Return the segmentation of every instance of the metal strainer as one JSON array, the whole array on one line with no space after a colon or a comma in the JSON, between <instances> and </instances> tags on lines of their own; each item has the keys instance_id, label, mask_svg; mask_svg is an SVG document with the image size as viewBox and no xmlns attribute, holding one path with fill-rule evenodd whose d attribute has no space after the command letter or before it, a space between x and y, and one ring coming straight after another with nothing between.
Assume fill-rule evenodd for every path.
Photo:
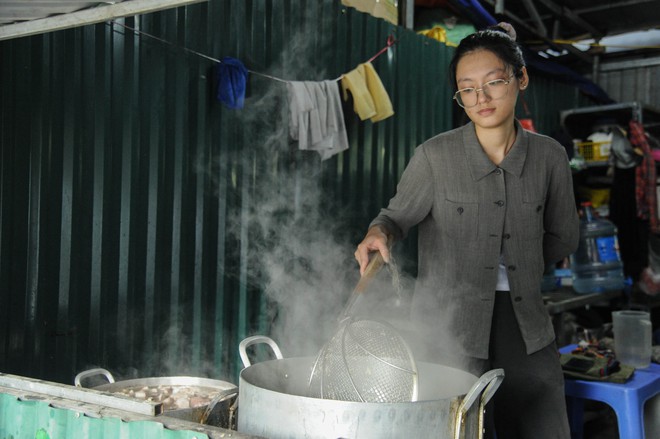
<instances>
[{"instance_id":1,"label":"metal strainer","mask_svg":"<svg viewBox=\"0 0 660 439\"><path fill-rule=\"evenodd\" d=\"M418 377L416 364L410 349L403 338L392 325L385 322L349 316L356 297L364 291L368 282L383 264L382 256L378 252L372 260L354 291L342 316L339 329L320 351L313 366L309 384L309 396L318 398L362 402L403 402L416 401L418 393Z\"/></svg>"},{"instance_id":2,"label":"metal strainer","mask_svg":"<svg viewBox=\"0 0 660 439\"><path fill-rule=\"evenodd\" d=\"M418 376L416 364L408 346L396 329L386 322L350 317L345 320L340 328L320 352L313 367L310 382L310 396L326 399L363 402L403 402L416 401L418 392Z\"/></svg>"}]
</instances>

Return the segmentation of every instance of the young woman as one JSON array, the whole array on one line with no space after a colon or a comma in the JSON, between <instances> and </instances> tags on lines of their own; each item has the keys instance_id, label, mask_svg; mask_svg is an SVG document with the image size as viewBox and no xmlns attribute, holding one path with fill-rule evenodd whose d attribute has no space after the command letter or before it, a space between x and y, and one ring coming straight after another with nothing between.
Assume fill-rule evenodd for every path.
<instances>
[{"instance_id":1,"label":"young woman","mask_svg":"<svg viewBox=\"0 0 660 439\"><path fill-rule=\"evenodd\" d=\"M464 360L463 366L476 373L503 367L506 377L494 397L494 421L498 439L570 438L564 397L563 376L554 339L553 325L542 301L540 286L545 265L556 262L575 251L579 238L578 219L573 192L572 178L565 149L551 138L525 131L514 116L518 94L530 84L521 50L510 34L513 30L508 23L467 36L456 49L450 68L456 103L463 108L470 122L464 126L436 136L419 146L403 174L394 197L373 221L355 253L361 272L366 268L371 252L379 251L389 261L388 237L403 240L412 226L418 226L418 273L412 308L412 320L422 324L424 339L433 341L427 354L441 362Z\"/></svg>"}]
</instances>

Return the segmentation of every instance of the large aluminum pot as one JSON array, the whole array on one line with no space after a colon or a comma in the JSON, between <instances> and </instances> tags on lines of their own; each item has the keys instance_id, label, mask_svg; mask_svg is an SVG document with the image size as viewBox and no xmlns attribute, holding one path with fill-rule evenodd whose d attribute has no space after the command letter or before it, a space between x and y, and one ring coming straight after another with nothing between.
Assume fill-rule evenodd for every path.
<instances>
[{"instance_id":1,"label":"large aluminum pot","mask_svg":"<svg viewBox=\"0 0 660 439\"><path fill-rule=\"evenodd\" d=\"M483 417L484 407L504 379L504 371L500 369L491 370L479 377L458 369L430 363L417 363L419 376L419 401L392 403L369 403L340 401L307 397L309 379L315 357L283 358L280 349L272 339L264 336L248 337L240 343L240 355L246 367L240 372L238 406L238 432L273 438L376 438L381 439L406 437L435 438L481 438L483 434ZM245 348L256 343L266 343L272 348L277 359L251 365Z\"/></svg>"},{"instance_id":2,"label":"large aluminum pot","mask_svg":"<svg viewBox=\"0 0 660 439\"><path fill-rule=\"evenodd\" d=\"M111 373L105 369L97 368L80 372L74 379L75 386L83 388L83 380L104 376L108 383L91 387L96 390L119 394L126 396L133 396L133 392L157 391L159 389L171 389L182 394L189 390L189 394L194 394L198 401L191 404L187 407L170 407L166 404L163 405L164 411L162 415L193 422L225 428L231 428L234 423L232 406L238 394L238 389L234 384L224 381L212 379L186 376L158 377L124 380L116 382ZM136 399L146 400L147 395L134 395Z\"/></svg>"}]
</instances>

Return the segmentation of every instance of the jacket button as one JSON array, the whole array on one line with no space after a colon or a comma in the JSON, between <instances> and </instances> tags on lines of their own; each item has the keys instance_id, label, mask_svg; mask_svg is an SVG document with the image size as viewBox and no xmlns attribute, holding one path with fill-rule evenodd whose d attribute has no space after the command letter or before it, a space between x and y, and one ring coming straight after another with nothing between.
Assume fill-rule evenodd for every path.
<instances>
[{"instance_id":1,"label":"jacket button","mask_svg":"<svg viewBox=\"0 0 660 439\"><path fill-rule=\"evenodd\" d=\"M518 302L522 301L522 297L518 296L513 299L515 300L513 301Z\"/></svg>"},{"instance_id":2,"label":"jacket button","mask_svg":"<svg viewBox=\"0 0 660 439\"><path fill-rule=\"evenodd\" d=\"M495 171L495 174L499 175L503 174L502 173L501 169L497 168Z\"/></svg>"},{"instance_id":3,"label":"jacket button","mask_svg":"<svg viewBox=\"0 0 660 439\"><path fill-rule=\"evenodd\" d=\"M516 266L514 265L509 265L508 268L508 270L513 271L517 270L516 269Z\"/></svg>"},{"instance_id":4,"label":"jacket button","mask_svg":"<svg viewBox=\"0 0 660 439\"><path fill-rule=\"evenodd\" d=\"M495 202L495 204L501 207L504 205L504 201L500 200L499 200Z\"/></svg>"},{"instance_id":5,"label":"jacket button","mask_svg":"<svg viewBox=\"0 0 660 439\"><path fill-rule=\"evenodd\" d=\"M508 240L509 239L511 238L511 235L507 233L506 232L503 236L503 238Z\"/></svg>"},{"instance_id":6,"label":"jacket button","mask_svg":"<svg viewBox=\"0 0 660 439\"><path fill-rule=\"evenodd\" d=\"M539 212L542 210L542 206L538 205L540 206L537 206L536 211Z\"/></svg>"},{"instance_id":7,"label":"jacket button","mask_svg":"<svg viewBox=\"0 0 660 439\"><path fill-rule=\"evenodd\" d=\"M463 213L464 211L465 210L461 207L459 207L458 206L457 211L459 214L459 215Z\"/></svg>"}]
</instances>

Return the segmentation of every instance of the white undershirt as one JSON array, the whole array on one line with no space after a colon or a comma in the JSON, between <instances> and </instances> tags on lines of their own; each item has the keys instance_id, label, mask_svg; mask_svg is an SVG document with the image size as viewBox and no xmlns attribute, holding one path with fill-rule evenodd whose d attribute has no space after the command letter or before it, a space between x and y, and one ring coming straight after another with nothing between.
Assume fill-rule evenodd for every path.
<instances>
[{"instance_id":1,"label":"white undershirt","mask_svg":"<svg viewBox=\"0 0 660 439\"><path fill-rule=\"evenodd\" d=\"M510 291L510 287L507 272L503 254L501 252L498 267L498 276L496 288L496 291Z\"/></svg>"}]
</instances>

